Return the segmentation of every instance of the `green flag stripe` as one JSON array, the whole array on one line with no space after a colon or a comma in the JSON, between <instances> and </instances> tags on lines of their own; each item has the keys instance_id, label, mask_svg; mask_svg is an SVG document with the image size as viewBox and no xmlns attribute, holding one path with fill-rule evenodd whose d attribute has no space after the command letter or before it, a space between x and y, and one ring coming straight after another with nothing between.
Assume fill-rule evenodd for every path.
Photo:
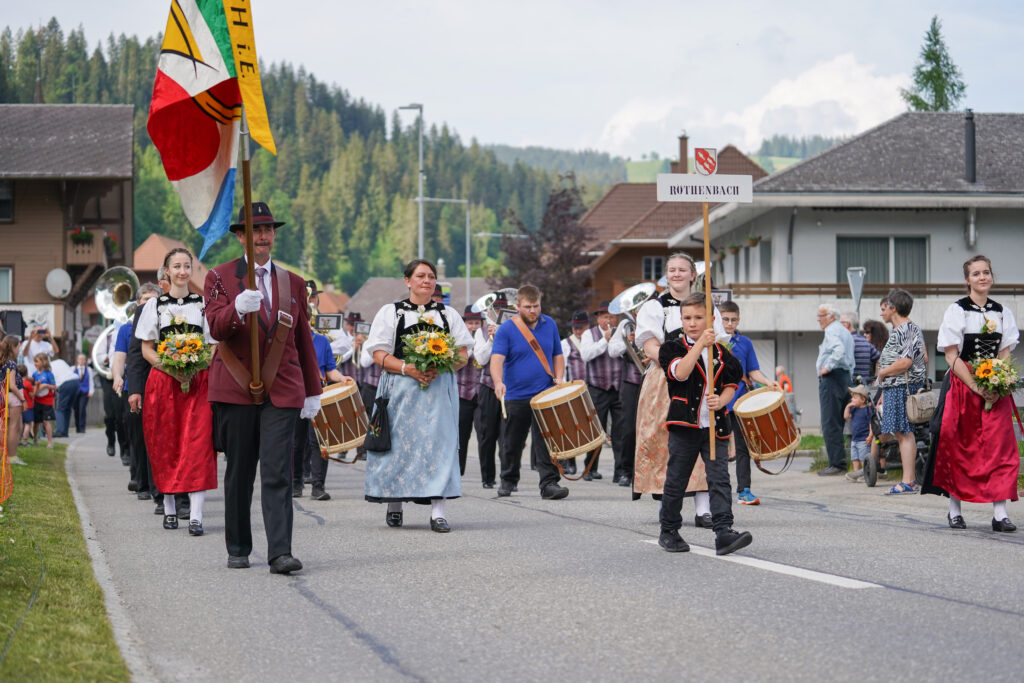
<instances>
[{"instance_id":1,"label":"green flag stripe","mask_svg":"<svg viewBox=\"0 0 1024 683\"><path fill-rule=\"evenodd\" d=\"M224 12L223 0L196 0L197 5L206 22L211 34L215 39L225 64L229 76L233 78L237 76L227 24L227 19Z\"/></svg>"}]
</instances>

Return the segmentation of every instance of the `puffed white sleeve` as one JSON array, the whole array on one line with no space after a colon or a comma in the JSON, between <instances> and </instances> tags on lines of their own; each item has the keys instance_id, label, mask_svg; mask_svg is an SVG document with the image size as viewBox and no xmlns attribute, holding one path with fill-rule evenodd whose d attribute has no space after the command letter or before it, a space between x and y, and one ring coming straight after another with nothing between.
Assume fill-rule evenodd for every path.
<instances>
[{"instance_id":1,"label":"puffed white sleeve","mask_svg":"<svg viewBox=\"0 0 1024 683\"><path fill-rule=\"evenodd\" d=\"M353 337L343 330L335 330L329 332L327 336L330 342L331 350L333 355L341 357L341 362L346 362L352 358L353 345L354 341Z\"/></svg>"},{"instance_id":2,"label":"puffed white sleeve","mask_svg":"<svg viewBox=\"0 0 1024 683\"><path fill-rule=\"evenodd\" d=\"M474 357L478 363L483 364L488 363L492 352L492 345L493 341L487 333L485 327L482 327L475 332L474 339L474 346L473 353Z\"/></svg>"},{"instance_id":3,"label":"puffed white sleeve","mask_svg":"<svg viewBox=\"0 0 1024 683\"><path fill-rule=\"evenodd\" d=\"M203 332L205 341L207 345L213 344L217 344L218 340L214 339L211 335L209 327L208 321L205 315L201 315Z\"/></svg>"},{"instance_id":4,"label":"puffed white sleeve","mask_svg":"<svg viewBox=\"0 0 1024 683\"><path fill-rule=\"evenodd\" d=\"M364 353L368 353L372 359L374 351L382 350L390 353L394 353L394 337L397 326L396 306L392 303L382 307L374 317L368 337L363 346Z\"/></svg>"},{"instance_id":5,"label":"puffed white sleeve","mask_svg":"<svg viewBox=\"0 0 1024 683\"><path fill-rule=\"evenodd\" d=\"M374 362L371 354L369 354L364 346L360 353L358 360L358 365L363 368L367 368L371 366ZM350 352L351 355L351 349Z\"/></svg>"},{"instance_id":6,"label":"puffed white sleeve","mask_svg":"<svg viewBox=\"0 0 1024 683\"><path fill-rule=\"evenodd\" d=\"M144 304L142 312L134 329L135 336L139 339L145 341L157 340L159 337L159 324L157 310L157 298L152 298Z\"/></svg>"},{"instance_id":7,"label":"puffed white sleeve","mask_svg":"<svg viewBox=\"0 0 1024 683\"><path fill-rule=\"evenodd\" d=\"M647 340L653 337L657 339L660 343L664 343L664 308L658 300L653 299L644 303L639 310L636 317L635 344L641 348Z\"/></svg>"},{"instance_id":8,"label":"puffed white sleeve","mask_svg":"<svg viewBox=\"0 0 1024 683\"><path fill-rule=\"evenodd\" d=\"M623 319L619 324L609 340L608 339L607 351L609 356L615 358L622 357L626 352L626 345L624 328L629 322Z\"/></svg>"},{"instance_id":9,"label":"puffed white sleeve","mask_svg":"<svg viewBox=\"0 0 1024 683\"><path fill-rule=\"evenodd\" d=\"M946 310L939 328L937 339L937 347L943 351L953 345L961 349L966 328L966 317L965 312L959 305L954 303L949 306Z\"/></svg>"},{"instance_id":10,"label":"puffed white sleeve","mask_svg":"<svg viewBox=\"0 0 1024 683\"><path fill-rule=\"evenodd\" d=\"M1020 332L1012 312L1008 307L1004 307L1002 315L1002 339L1000 345L1000 351L1007 348L1013 351L1019 342Z\"/></svg>"},{"instance_id":11,"label":"puffed white sleeve","mask_svg":"<svg viewBox=\"0 0 1024 683\"><path fill-rule=\"evenodd\" d=\"M474 344L474 338L467 328L461 315L453 308L449 306L445 308L445 315L449 323L451 333L458 347L471 347L466 350L471 351Z\"/></svg>"}]
</instances>

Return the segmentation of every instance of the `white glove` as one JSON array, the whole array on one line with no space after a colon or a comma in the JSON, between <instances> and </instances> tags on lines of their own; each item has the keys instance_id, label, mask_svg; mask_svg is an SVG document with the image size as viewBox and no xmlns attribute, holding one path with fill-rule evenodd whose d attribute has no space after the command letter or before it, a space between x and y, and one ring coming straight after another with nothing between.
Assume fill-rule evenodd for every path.
<instances>
[{"instance_id":1,"label":"white glove","mask_svg":"<svg viewBox=\"0 0 1024 683\"><path fill-rule=\"evenodd\" d=\"M241 316L259 311L264 301L262 294L256 290L247 290L242 291L235 297L234 304L237 313Z\"/></svg>"},{"instance_id":2,"label":"white glove","mask_svg":"<svg viewBox=\"0 0 1024 683\"><path fill-rule=\"evenodd\" d=\"M309 396L304 399L304 403L302 408L300 411L300 418L305 419L311 419L317 415L321 407L321 403L320 396Z\"/></svg>"}]
</instances>

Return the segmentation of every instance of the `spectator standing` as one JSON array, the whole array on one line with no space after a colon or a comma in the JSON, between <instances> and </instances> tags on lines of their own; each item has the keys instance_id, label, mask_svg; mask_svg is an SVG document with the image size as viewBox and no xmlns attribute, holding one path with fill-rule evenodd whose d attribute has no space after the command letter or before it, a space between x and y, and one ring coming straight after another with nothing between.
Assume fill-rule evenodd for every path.
<instances>
[{"instance_id":1,"label":"spectator standing","mask_svg":"<svg viewBox=\"0 0 1024 683\"><path fill-rule=\"evenodd\" d=\"M854 346L854 365L852 373L852 383L869 385L875 377L875 367L881 351L875 348L868 339L859 332L859 319L856 313L847 312L842 314L840 322L852 335Z\"/></svg>"},{"instance_id":2,"label":"spectator standing","mask_svg":"<svg viewBox=\"0 0 1024 683\"><path fill-rule=\"evenodd\" d=\"M76 433L85 433L86 429L88 403L94 392L92 372L89 368L86 354L78 354L74 371L79 380L78 389L74 406Z\"/></svg>"},{"instance_id":3,"label":"spectator standing","mask_svg":"<svg viewBox=\"0 0 1024 683\"><path fill-rule=\"evenodd\" d=\"M59 346L52 336L48 328L41 326L37 326L32 331L27 340L23 342L20 350L23 361L26 365L34 363L35 357L40 353L46 354L48 358L52 359L55 355L59 354Z\"/></svg>"},{"instance_id":4,"label":"spectator standing","mask_svg":"<svg viewBox=\"0 0 1024 683\"><path fill-rule=\"evenodd\" d=\"M816 362L816 369L819 380L819 398L821 426L828 457L828 467L818 471L819 476L834 476L846 473L846 459L843 441L843 413L854 361L854 346L852 335L839 321L839 312L833 305L821 304L818 309L817 320L824 334Z\"/></svg>"},{"instance_id":5,"label":"spectator standing","mask_svg":"<svg viewBox=\"0 0 1024 683\"><path fill-rule=\"evenodd\" d=\"M57 390L55 409L55 416L56 424L53 434L55 438L66 438L72 419L72 414L77 403L80 379L73 369L64 361L60 359L51 360L51 369L55 379Z\"/></svg>"},{"instance_id":6,"label":"spectator standing","mask_svg":"<svg viewBox=\"0 0 1024 683\"><path fill-rule=\"evenodd\" d=\"M39 353L33 360L36 370L33 376L35 405L34 410L35 429L38 438L39 424L43 424L47 439L47 448L53 449L53 438L54 402L57 389L56 381L52 371L49 357L44 353Z\"/></svg>"}]
</instances>

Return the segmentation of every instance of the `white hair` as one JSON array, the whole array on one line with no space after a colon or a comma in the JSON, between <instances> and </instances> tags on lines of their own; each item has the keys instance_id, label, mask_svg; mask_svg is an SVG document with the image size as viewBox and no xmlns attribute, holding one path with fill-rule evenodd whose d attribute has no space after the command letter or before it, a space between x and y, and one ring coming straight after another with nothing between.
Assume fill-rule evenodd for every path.
<instances>
[{"instance_id":1,"label":"white hair","mask_svg":"<svg viewBox=\"0 0 1024 683\"><path fill-rule=\"evenodd\" d=\"M859 329L859 318L856 312L843 312L840 319L843 322L848 322L854 330Z\"/></svg>"},{"instance_id":2,"label":"white hair","mask_svg":"<svg viewBox=\"0 0 1024 683\"><path fill-rule=\"evenodd\" d=\"M827 303L821 303L818 307L818 311L827 313L830 316L837 320L841 319L840 318L840 312L835 304Z\"/></svg>"}]
</instances>

